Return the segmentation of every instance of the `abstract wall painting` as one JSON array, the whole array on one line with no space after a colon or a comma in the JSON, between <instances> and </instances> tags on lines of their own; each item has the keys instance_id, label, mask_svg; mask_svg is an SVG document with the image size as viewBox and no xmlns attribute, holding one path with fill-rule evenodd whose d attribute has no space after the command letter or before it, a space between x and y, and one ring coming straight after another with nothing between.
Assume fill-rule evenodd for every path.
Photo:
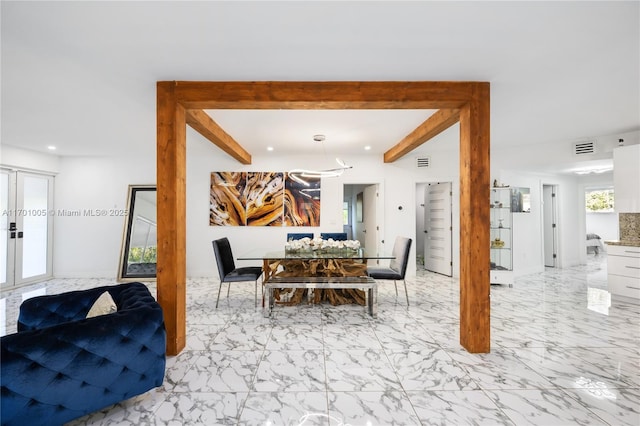
<instances>
[{"instance_id":1,"label":"abstract wall painting","mask_svg":"<svg viewBox=\"0 0 640 426\"><path fill-rule=\"evenodd\" d=\"M320 226L320 178L308 179L309 187L301 184L289 178L285 172L211 172L209 221L211 226Z\"/></svg>"},{"instance_id":2,"label":"abstract wall painting","mask_svg":"<svg viewBox=\"0 0 640 426\"><path fill-rule=\"evenodd\" d=\"M309 185L307 186L296 181L287 176L285 181L284 202L284 226L320 226L320 178L305 178Z\"/></svg>"},{"instance_id":3,"label":"abstract wall painting","mask_svg":"<svg viewBox=\"0 0 640 426\"><path fill-rule=\"evenodd\" d=\"M211 172L210 197L210 204L209 221L211 226L246 226L246 203L244 193L244 188L246 184L246 172Z\"/></svg>"},{"instance_id":4,"label":"abstract wall painting","mask_svg":"<svg viewBox=\"0 0 640 426\"><path fill-rule=\"evenodd\" d=\"M280 172L246 172L246 184L244 190L244 197L246 205L246 226L282 226L283 216L284 173Z\"/></svg>"}]
</instances>

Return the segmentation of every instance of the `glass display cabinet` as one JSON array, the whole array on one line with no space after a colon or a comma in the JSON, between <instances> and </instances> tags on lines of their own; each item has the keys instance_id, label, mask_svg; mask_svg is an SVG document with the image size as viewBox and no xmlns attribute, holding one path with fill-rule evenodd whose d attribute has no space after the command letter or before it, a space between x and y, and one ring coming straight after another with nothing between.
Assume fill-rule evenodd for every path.
<instances>
[{"instance_id":1,"label":"glass display cabinet","mask_svg":"<svg viewBox=\"0 0 640 426\"><path fill-rule=\"evenodd\" d=\"M491 205L490 216L490 284L505 284L512 286L513 282L512 257L512 227L511 190L509 187L492 187L490 193L490 201Z\"/></svg>"}]
</instances>

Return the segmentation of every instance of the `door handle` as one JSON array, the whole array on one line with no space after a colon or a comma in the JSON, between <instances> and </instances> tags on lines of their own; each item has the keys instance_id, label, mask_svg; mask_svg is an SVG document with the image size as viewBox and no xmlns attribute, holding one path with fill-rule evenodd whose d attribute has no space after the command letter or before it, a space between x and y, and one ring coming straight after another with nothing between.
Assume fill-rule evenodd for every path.
<instances>
[{"instance_id":1,"label":"door handle","mask_svg":"<svg viewBox=\"0 0 640 426\"><path fill-rule=\"evenodd\" d=\"M361 232L366 233L366 229Z\"/></svg>"},{"instance_id":2,"label":"door handle","mask_svg":"<svg viewBox=\"0 0 640 426\"><path fill-rule=\"evenodd\" d=\"M17 233L17 235L18 233L17 238L21 239L19 238L23 238L23 231L20 231Z\"/></svg>"},{"instance_id":3,"label":"door handle","mask_svg":"<svg viewBox=\"0 0 640 426\"><path fill-rule=\"evenodd\" d=\"M15 239L16 237L16 233L15 231L11 231L10 234L10 239Z\"/></svg>"}]
</instances>

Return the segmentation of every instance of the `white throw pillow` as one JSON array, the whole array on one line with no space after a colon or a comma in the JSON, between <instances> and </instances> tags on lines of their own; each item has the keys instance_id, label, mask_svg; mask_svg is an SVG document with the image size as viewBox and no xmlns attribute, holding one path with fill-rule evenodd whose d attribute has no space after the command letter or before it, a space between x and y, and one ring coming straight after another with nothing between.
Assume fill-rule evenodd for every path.
<instances>
[{"instance_id":1,"label":"white throw pillow","mask_svg":"<svg viewBox=\"0 0 640 426\"><path fill-rule=\"evenodd\" d=\"M92 306L86 317L87 318L113 313L117 311L117 307L113 299L108 291L103 292Z\"/></svg>"}]
</instances>

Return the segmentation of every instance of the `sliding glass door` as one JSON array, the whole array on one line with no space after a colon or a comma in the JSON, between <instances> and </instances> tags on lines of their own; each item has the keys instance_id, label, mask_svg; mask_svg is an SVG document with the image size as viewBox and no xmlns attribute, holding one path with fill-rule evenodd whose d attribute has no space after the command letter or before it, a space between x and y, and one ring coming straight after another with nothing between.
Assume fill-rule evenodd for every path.
<instances>
[{"instance_id":1,"label":"sliding glass door","mask_svg":"<svg viewBox=\"0 0 640 426\"><path fill-rule=\"evenodd\" d=\"M28 172L0 169L0 200L1 204L0 231L0 285L5 289L46 279L52 276L52 253L53 189L53 176Z\"/></svg>"}]
</instances>

